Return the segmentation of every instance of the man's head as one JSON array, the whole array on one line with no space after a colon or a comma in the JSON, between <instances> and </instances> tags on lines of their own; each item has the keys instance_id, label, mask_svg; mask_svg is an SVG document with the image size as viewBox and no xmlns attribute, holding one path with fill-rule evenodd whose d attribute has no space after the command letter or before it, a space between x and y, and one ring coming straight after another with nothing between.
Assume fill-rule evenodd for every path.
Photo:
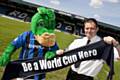
<instances>
[{"instance_id":1,"label":"man's head","mask_svg":"<svg viewBox=\"0 0 120 80\"><path fill-rule=\"evenodd\" d=\"M97 23L97 21L93 18L89 18L85 20L84 23L84 29L86 37L88 37L90 39L95 36L96 36L97 33L99 29Z\"/></svg>"}]
</instances>

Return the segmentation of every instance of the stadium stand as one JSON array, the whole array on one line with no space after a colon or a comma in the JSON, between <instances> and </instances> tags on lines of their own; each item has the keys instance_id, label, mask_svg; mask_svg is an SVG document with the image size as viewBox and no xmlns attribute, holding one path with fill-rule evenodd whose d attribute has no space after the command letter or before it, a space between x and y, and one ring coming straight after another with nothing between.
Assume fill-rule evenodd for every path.
<instances>
[{"instance_id":1,"label":"stadium stand","mask_svg":"<svg viewBox=\"0 0 120 80\"><path fill-rule=\"evenodd\" d=\"M5 14L3 15L9 16L20 19L25 21L30 22L32 16L36 11L36 7L37 9L38 5L35 5L31 3L32 4L28 3L22 2L22 0L0 0L0 14ZM57 26L56 24L56 29L57 29L61 31L66 32L77 35L84 35L83 28L83 22L86 17L83 17L79 15L75 15L70 13L62 12L64 11L55 10L56 18ZM115 37L120 43L120 27L108 24L101 22L99 22L98 24L100 27L100 31L99 29L98 35L100 35L102 37L109 35Z\"/></svg>"}]
</instances>

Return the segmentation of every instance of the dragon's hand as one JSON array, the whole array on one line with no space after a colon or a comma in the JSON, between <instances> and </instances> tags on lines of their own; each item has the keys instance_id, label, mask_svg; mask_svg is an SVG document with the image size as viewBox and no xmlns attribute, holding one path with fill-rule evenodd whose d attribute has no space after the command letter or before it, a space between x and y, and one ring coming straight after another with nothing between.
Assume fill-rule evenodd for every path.
<instances>
[{"instance_id":1,"label":"dragon's hand","mask_svg":"<svg viewBox=\"0 0 120 80\"><path fill-rule=\"evenodd\" d=\"M55 52L49 51L47 53L46 51L45 58L46 59L50 59L54 57L56 55Z\"/></svg>"}]
</instances>

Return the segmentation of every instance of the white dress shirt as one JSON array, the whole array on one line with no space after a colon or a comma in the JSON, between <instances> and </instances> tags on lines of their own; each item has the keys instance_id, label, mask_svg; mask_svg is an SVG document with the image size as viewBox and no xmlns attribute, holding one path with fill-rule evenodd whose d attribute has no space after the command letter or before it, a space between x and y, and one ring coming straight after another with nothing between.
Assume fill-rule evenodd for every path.
<instances>
[{"instance_id":1,"label":"white dress shirt","mask_svg":"<svg viewBox=\"0 0 120 80\"><path fill-rule=\"evenodd\" d=\"M83 74L88 76L95 77L100 71L103 65L104 61L101 59L99 60L91 60L83 61L81 62L79 67L77 68L75 68L74 63L71 67L71 69L79 74ZM85 46L88 40L88 38L86 37L81 38L83 39L77 39L72 42L68 48L68 50L74 49L80 47ZM97 42L101 40L102 39L98 36L96 36L91 39L89 44Z\"/></svg>"}]
</instances>

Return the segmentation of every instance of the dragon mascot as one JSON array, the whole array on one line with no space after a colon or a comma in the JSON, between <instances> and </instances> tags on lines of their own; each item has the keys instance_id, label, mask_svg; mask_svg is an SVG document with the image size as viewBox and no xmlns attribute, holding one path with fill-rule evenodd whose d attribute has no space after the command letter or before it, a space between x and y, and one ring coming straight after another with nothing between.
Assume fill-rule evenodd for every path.
<instances>
[{"instance_id":1,"label":"dragon mascot","mask_svg":"<svg viewBox=\"0 0 120 80\"><path fill-rule=\"evenodd\" d=\"M55 15L53 10L46 8L42 7L38 7L37 9L37 13L35 13L35 16L34 14L31 20L31 30L29 31L24 32L21 34L16 38L7 46L2 55L0 58L0 66L4 66L11 60L11 56L14 51L19 48L22 47L21 51L19 55L19 60L30 59L38 57L42 58L49 59L57 55L56 52L59 49L55 39L56 37L54 32L55 26L56 25L55 22ZM36 74L30 77L28 77L28 79L39 80L45 80L45 73L41 73L43 74Z\"/></svg>"}]
</instances>

